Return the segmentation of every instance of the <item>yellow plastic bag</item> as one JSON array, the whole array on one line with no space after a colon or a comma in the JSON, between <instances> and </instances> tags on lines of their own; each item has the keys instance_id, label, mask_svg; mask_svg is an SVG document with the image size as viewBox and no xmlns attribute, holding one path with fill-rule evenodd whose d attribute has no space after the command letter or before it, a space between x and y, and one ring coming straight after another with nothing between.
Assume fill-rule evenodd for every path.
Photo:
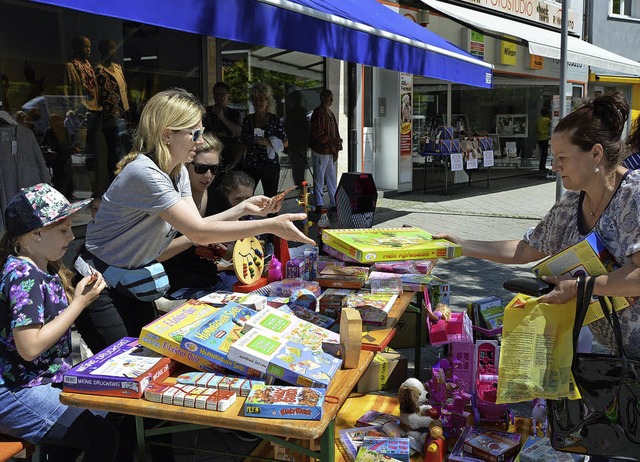
<instances>
[{"instance_id":1,"label":"yellow plastic bag","mask_svg":"<svg viewBox=\"0 0 640 462\"><path fill-rule=\"evenodd\" d=\"M497 400L497 404L527 401L537 398L554 399L568 398L575 399L580 397L574 384L571 369L573 354L573 340L572 336L576 307L575 299L562 305L539 303L537 298L518 293L505 308L499 364Z\"/></svg>"}]
</instances>

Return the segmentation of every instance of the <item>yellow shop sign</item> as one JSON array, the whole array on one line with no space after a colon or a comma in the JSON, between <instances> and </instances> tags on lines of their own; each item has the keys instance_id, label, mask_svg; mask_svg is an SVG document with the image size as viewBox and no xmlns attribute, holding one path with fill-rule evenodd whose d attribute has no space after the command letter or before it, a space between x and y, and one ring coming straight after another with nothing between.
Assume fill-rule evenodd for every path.
<instances>
[{"instance_id":1,"label":"yellow shop sign","mask_svg":"<svg viewBox=\"0 0 640 462\"><path fill-rule=\"evenodd\" d=\"M500 41L500 63L504 65L516 65L517 57L517 44L507 41Z\"/></svg>"}]
</instances>

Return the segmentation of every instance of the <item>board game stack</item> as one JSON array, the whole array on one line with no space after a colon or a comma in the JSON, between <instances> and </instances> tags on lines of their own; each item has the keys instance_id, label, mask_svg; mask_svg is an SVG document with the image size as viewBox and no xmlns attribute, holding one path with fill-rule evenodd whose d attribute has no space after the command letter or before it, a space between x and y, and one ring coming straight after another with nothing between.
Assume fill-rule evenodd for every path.
<instances>
[{"instance_id":1,"label":"board game stack","mask_svg":"<svg viewBox=\"0 0 640 462\"><path fill-rule=\"evenodd\" d=\"M324 229L322 238L323 243L339 251L361 263L368 263L381 261L450 258L462 256L462 248L458 245L443 239L434 239L431 234L419 228L397 228L340 229Z\"/></svg>"},{"instance_id":2,"label":"board game stack","mask_svg":"<svg viewBox=\"0 0 640 462\"><path fill-rule=\"evenodd\" d=\"M490 430L477 427L473 427L464 441L463 450L467 455L489 462L504 462L508 457L515 456L518 452L520 448L520 441L521 435L518 433L513 433Z\"/></svg>"},{"instance_id":3,"label":"board game stack","mask_svg":"<svg viewBox=\"0 0 640 462\"><path fill-rule=\"evenodd\" d=\"M301 319L296 316L271 307L267 307L244 322L243 332L245 333L252 329L256 328L279 336L280 338L297 342L309 347L315 352L323 350L323 344L329 345L333 345L335 350L340 344L340 334L320 327L310 322Z\"/></svg>"},{"instance_id":4,"label":"board game stack","mask_svg":"<svg viewBox=\"0 0 640 462\"><path fill-rule=\"evenodd\" d=\"M150 323L142 329L139 339L140 344L160 354L176 360L186 365L198 370L213 372L224 372L223 367L191 352L181 347L181 341L184 335L201 323L218 309L206 303L196 300L190 300Z\"/></svg>"},{"instance_id":5,"label":"board game stack","mask_svg":"<svg viewBox=\"0 0 640 462\"><path fill-rule=\"evenodd\" d=\"M247 396L254 385L263 385L265 381L234 376L217 374L204 372L187 372L178 376L176 380L178 384L187 385L192 385L198 387L211 388L232 391L239 396Z\"/></svg>"},{"instance_id":6,"label":"board game stack","mask_svg":"<svg viewBox=\"0 0 640 462\"><path fill-rule=\"evenodd\" d=\"M228 354L231 345L241 337L244 324L253 316L257 315L257 312L235 302L231 302L224 307L219 309L183 336L181 343L183 349L193 354L236 373L249 377L259 377L261 371L257 371L246 364L239 363L231 359Z\"/></svg>"},{"instance_id":7,"label":"board game stack","mask_svg":"<svg viewBox=\"0 0 640 462\"><path fill-rule=\"evenodd\" d=\"M324 402L325 390L320 388L299 387L293 386L259 385L255 385L245 401L244 408L245 416L252 417L306 420L320 420L322 416L322 407Z\"/></svg>"},{"instance_id":8,"label":"board game stack","mask_svg":"<svg viewBox=\"0 0 640 462\"><path fill-rule=\"evenodd\" d=\"M232 391L178 384L174 385L157 383L151 383L145 390L144 396L148 401L179 406L217 411L226 411L236 400L236 393Z\"/></svg>"},{"instance_id":9,"label":"board game stack","mask_svg":"<svg viewBox=\"0 0 640 462\"><path fill-rule=\"evenodd\" d=\"M344 306L357 309L360 313L363 324L379 326L387 325L388 315L399 295L388 293L381 293L373 294L369 292L361 291L349 295L344 302Z\"/></svg>"},{"instance_id":10,"label":"board game stack","mask_svg":"<svg viewBox=\"0 0 640 462\"><path fill-rule=\"evenodd\" d=\"M176 366L176 362L139 344L137 338L125 337L103 350L77 365L64 374L63 385L63 391L109 396L140 398L151 380L161 380L169 376Z\"/></svg>"},{"instance_id":11,"label":"board game stack","mask_svg":"<svg viewBox=\"0 0 640 462\"><path fill-rule=\"evenodd\" d=\"M349 296L357 291L350 289L327 288L318 299L318 308L320 313L324 315L332 318L339 322L340 319L340 313L345 304L347 296Z\"/></svg>"},{"instance_id":12,"label":"board game stack","mask_svg":"<svg viewBox=\"0 0 640 462\"><path fill-rule=\"evenodd\" d=\"M342 360L322 351L314 351L307 346L288 340L260 329L254 328L230 345L228 356L229 360L294 385L310 387L327 388L342 365Z\"/></svg>"},{"instance_id":13,"label":"board game stack","mask_svg":"<svg viewBox=\"0 0 640 462\"><path fill-rule=\"evenodd\" d=\"M382 429L382 426L368 426L364 427L356 427L339 430L339 439L341 447L349 461L353 461L355 458L359 449L363 442L365 436L386 436Z\"/></svg>"}]
</instances>

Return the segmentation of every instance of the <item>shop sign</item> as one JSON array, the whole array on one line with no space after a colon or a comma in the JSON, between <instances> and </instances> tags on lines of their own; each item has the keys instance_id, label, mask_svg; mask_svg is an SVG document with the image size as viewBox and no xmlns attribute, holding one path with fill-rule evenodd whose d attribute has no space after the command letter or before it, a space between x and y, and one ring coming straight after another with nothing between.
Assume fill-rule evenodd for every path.
<instances>
[{"instance_id":1,"label":"shop sign","mask_svg":"<svg viewBox=\"0 0 640 462\"><path fill-rule=\"evenodd\" d=\"M500 47L499 53L500 59L500 64L512 66L516 65L517 59L517 46L515 43L502 40L498 42Z\"/></svg>"},{"instance_id":2,"label":"shop sign","mask_svg":"<svg viewBox=\"0 0 640 462\"><path fill-rule=\"evenodd\" d=\"M413 78L412 74L404 73L400 73L400 158L407 157L411 158L412 152L412 124L413 116L412 99L413 93Z\"/></svg>"},{"instance_id":3,"label":"shop sign","mask_svg":"<svg viewBox=\"0 0 640 462\"><path fill-rule=\"evenodd\" d=\"M465 36L463 40L467 45L467 52L480 60L484 60L485 54L485 35L467 28L463 29L463 33Z\"/></svg>"},{"instance_id":4,"label":"shop sign","mask_svg":"<svg viewBox=\"0 0 640 462\"><path fill-rule=\"evenodd\" d=\"M560 3L549 0L460 0L466 3L472 4L520 18L561 29L562 8ZM575 15L573 11L569 10L568 25L569 32L577 32L576 27Z\"/></svg>"},{"instance_id":5,"label":"shop sign","mask_svg":"<svg viewBox=\"0 0 640 462\"><path fill-rule=\"evenodd\" d=\"M536 69L540 70L544 69L544 57L537 55L532 55L534 54L530 55L529 64L531 69Z\"/></svg>"}]
</instances>

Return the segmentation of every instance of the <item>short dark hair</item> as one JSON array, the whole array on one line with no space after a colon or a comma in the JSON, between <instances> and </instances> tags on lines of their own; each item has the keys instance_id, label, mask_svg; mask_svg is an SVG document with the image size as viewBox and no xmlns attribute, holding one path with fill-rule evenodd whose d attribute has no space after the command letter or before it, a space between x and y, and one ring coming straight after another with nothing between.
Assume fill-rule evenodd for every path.
<instances>
[{"instance_id":1,"label":"short dark hair","mask_svg":"<svg viewBox=\"0 0 640 462\"><path fill-rule=\"evenodd\" d=\"M319 94L320 98L323 98L329 96L333 96L333 92L331 90L327 89L323 89Z\"/></svg>"},{"instance_id":2,"label":"short dark hair","mask_svg":"<svg viewBox=\"0 0 640 462\"><path fill-rule=\"evenodd\" d=\"M216 82L212 88L212 91L215 92L217 88L218 89L222 89L229 93L231 92L231 87L226 82L220 81L221 82Z\"/></svg>"}]
</instances>

